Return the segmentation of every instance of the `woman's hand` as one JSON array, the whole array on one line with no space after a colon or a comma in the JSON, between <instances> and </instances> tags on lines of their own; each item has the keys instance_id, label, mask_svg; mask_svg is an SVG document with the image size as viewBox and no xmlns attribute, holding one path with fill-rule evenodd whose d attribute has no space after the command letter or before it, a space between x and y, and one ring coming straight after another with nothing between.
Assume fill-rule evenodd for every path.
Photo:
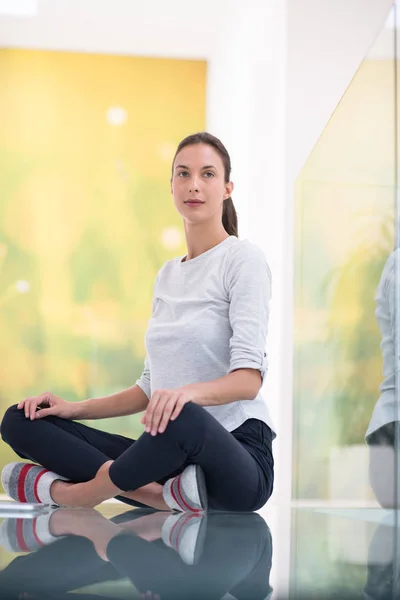
<instances>
[{"instance_id":1,"label":"woman's hand","mask_svg":"<svg viewBox=\"0 0 400 600\"><path fill-rule=\"evenodd\" d=\"M187 385L181 388L171 389L155 390L152 395L144 415L141 421L145 426L145 431L149 432L153 435L164 432L170 420L175 420L180 413L184 405L189 402L194 400L194 394Z\"/></svg>"},{"instance_id":2,"label":"woman's hand","mask_svg":"<svg viewBox=\"0 0 400 600\"><path fill-rule=\"evenodd\" d=\"M24 410L26 418L33 420L51 415L66 419L70 419L75 418L76 406L74 410L74 403L70 403L51 393L46 392L38 396L30 397L26 398L17 405L17 409Z\"/></svg>"}]
</instances>

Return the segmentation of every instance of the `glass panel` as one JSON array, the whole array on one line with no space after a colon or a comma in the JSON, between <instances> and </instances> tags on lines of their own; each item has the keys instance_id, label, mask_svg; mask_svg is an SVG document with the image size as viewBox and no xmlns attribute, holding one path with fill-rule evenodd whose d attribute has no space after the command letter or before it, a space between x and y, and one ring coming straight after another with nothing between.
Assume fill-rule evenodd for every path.
<instances>
[{"instance_id":1,"label":"glass panel","mask_svg":"<svg viewBox=\"0 0 400 600\"><path fill-rule=\"evenodd\" d=\"M378 38L359 68L312 152L296 183L295 280L295 361L293 493L295 499L332 502L336 504L376 506L388 500L378 496L389 494L391 504L394 500L393 424L395 415L393 350L394 331L388 320L387 280L384 269L390 256L393 262L395 243L395 200L396 178L395 155L395 36L393 10ZM390 460L382 460L382 445L378 448L375 459L371 455L371 443L365 443L383 424L391 430L382 434L392 436ZM385 464L387 479L381 482L382 468L376 468L374 461L379 465ZM377 477L370 484L370 469Z\"/></svg>"},{"instance_id":2,"label":"glass panel","mask_svg":"<svg viewBox=\"0 0 400 600\"><path fill-rule=\"evenodd\" d=\"M350 84L301 173L296 184L295 291L295 360L293 497L306 507L293 510L292 531L291 589L293 597L333 594L343 597L400 598L399 463L400 400L399 393L400 329L399 309L400 305L399 149L399 5L397 1L382 30Z\"/></svg>"},{"instance_id":3,"label":"glass panel","mask_svg":"<svg viewBox=\"0 0 400 600\"><path fill-rule=\"evenodd\" d=\"M397 425L395 429L395 475L396 501L395 505L397 508L395 519L396 530L394 536L393 549L393 598L400 598L400 478L400 361L400 203L399 192L400 170L400 116L400 95L399 91L400 77L400 0L397 0L395 5L396 17L396 85L396 166L396 205L395 209L396 229L395 278L394 324L395 346L395 387L396 409L395 421Z\"/></svg>"}]
</instances>

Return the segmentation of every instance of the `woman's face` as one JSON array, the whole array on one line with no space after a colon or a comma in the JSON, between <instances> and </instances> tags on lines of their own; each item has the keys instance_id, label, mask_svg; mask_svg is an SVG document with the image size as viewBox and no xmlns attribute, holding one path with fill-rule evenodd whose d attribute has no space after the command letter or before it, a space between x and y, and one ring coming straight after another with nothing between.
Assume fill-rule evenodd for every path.
<instances>
[{"instance_id":1,"label":"woman's face","mask_svg":"<svg viewBox=\"0 0 400 600\"><path fill-rule=\"evenodd\" d=\"M191 223L204 222L217 215L222 219L222 205L224 200L230 197L233 190L233 182L225 183L224 165L217 151L210 145L200 143L187 146L178 153L174 161L171 183L171 190L177 210L185 220Z\"/></svg>"}]
</instances>

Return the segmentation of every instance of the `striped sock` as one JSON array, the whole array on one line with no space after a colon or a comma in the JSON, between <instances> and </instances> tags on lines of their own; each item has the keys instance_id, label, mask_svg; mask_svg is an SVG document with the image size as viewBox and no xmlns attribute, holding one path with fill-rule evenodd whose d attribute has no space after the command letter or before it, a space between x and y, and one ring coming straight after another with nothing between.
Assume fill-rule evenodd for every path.
<instances>
[{"instance_id":1,"label":"striped sock","mask_svg":"<svg viewBox=\"0 0 400 600\"><path fill-rule=\"evenodd\" d=\"M52 504L56 504L50 494L50 489L53 482L58 479L65 480L67 479L38 465L27 463L20 463L17 462L6 465L3 469L1 475L1 480L4 490L10 498L19 502Z\"/></svg>"},{"instance_id":2,"label":"striped sock","mask_svg":"<svg viewBox=\"0 0 400 600\"><path fill-rule=\"evenodd\" d=\"M8 518L4 519L0 526L0 543L6 551L16 553L34 551L60 538L54 536L50 533L49 524L52 512L48 513L32 518Z\"/></svg>"},{"instance_id":3,"label":"striped sock","mask_svg":"<svg viewBox=\"0 0 400 600\"><path fill-rule=\"evenodd\" d=\"M174 514L168 517L165 521L162 528L162 538L165 544L178 552L184 562L189 565L197 564L201 556L204 544L206 529L206 514L184 513L186 514Z\"/></svg>"},{"instance_id":4,"label":"striped sock","mask_svg":"<svg viewBox=\"0 0 400 600\"><path fill-rule=\"evenodd\" d=\"M181 474L167 481L163 487L163 499L170 508L182 512L202 513L207 510L207 494L204 473L199 465L189 465Z\"/></svg>"}]
</instances>

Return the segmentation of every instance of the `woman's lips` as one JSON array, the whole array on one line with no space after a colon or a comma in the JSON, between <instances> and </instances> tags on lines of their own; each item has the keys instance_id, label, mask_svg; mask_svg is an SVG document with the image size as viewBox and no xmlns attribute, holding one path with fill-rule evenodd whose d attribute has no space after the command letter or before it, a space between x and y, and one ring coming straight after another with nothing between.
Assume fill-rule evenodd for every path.
<instances>
[{"instance_id":1,"label":"woman's lips","mask_svg":"<svg viewBox=\"0 0 400 600\"><path fill-rule=\"evenodd\" d=\"M203 204L205 202L199 201L187 201L184 203L190 206L198 206Z\"/></svg>"}]
</instances>

